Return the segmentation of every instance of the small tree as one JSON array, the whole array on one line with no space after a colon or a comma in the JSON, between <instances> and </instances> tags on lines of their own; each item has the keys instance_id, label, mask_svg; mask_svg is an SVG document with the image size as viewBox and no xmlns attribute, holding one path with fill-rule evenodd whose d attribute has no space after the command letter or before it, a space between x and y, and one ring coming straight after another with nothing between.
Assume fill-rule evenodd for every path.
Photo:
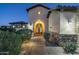
<instances>
[{"instance_id":1,"label":"small tree","mask_svg":"<svg viewBox=\"0 0 79 59\"><path fill-rule=\"evenodd\" d=\"M28 29L22 29L16 32L16 33L21 35L24 42L25 39L26 40L30 40L32 35L32 31Z\"/></svg>"}]
</instances>

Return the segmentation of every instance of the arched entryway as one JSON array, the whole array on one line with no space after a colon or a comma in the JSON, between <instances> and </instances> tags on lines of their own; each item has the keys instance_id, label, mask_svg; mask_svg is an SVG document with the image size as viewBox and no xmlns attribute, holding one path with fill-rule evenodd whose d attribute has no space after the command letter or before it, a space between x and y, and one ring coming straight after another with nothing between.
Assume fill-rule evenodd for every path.
<instances>
[{"instance_id":1,"label":"arched entryway","mask_svg":"<svg viewBox=\"0 0 79 59\"><path fill-rule=\"evenodd\" d=\"M45 26L43 21L39 20L37 20L34 24L34 35L42 35L45 31Z\"/></svg>"}]
</instances>

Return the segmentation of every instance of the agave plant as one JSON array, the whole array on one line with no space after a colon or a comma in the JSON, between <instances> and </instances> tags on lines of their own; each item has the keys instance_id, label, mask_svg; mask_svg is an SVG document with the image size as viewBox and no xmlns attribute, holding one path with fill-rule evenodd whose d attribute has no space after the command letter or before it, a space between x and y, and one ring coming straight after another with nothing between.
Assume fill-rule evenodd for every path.
<instances>
[{"instance_id":1,"label":"agave plant","mask_svg":"<svg viewBox=\"0 0 79 59\"><path fill-rule=\"evenodd\" d=\"M77 49L77 46L75 42L68 41L68 43L67 41L64 47L65 52L68 53L74 54L76 49Z\"/></svg>"}]
</instances>

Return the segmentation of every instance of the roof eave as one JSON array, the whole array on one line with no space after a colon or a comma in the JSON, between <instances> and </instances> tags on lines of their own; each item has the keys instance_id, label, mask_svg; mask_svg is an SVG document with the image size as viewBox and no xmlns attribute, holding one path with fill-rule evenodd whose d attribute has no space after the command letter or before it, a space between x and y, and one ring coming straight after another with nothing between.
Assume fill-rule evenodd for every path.
<instances>
[{"instance_id":1,"label":"roof eave","mask_svg":"<svg viewBox=\"0 0 79 59\"><path fill-rule=\"evenodd\" d=\"M37 4L37 5L31 7L25 10L28 12L29 12L29 10L34 8L38 6L41 6L49 10L50 8L41 4Z\"/></svg>"}]
</instances>

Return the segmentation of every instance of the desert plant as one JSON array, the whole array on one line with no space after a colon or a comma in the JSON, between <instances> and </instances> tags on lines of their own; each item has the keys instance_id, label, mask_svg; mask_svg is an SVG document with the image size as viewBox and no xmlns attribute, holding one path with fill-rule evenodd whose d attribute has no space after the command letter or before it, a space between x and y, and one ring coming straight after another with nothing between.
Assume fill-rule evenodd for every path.
<instances>
[{"instance_id":1,"label":"desert plant","mask_svg":"<svg viewBox=\"0 0 79 59\"><path fill-rule=\"evenodd\" d=\"M74 42L68 41L70 42L66 42L64 46L64 49L66 53L69 53L74 54L77 47L75 42Z\"/></svg>"},{"instance_id":2,"label":"desert plant","mask_svg":"<svg viewBox=\"0 0 79 59\"><path fill-rule=\"evenodd\" d=\"M28 29L22 29L16 32L16 33L21 35L22 37L22 39L26 40L30 40L32 35L32 31Z\"/></svg>"},{"instance_id":3,"label":"desert plant","mask_svg":"<svg viewBox=\"0 0 79 59\"><path fill-rule=\"evenodd\" d=\"M0 52L10 52L8 53L12 55L15 54L19 54L21 48L22 40L22 36L13 32L0 31Z\"/></svg>"}]
</instances>

